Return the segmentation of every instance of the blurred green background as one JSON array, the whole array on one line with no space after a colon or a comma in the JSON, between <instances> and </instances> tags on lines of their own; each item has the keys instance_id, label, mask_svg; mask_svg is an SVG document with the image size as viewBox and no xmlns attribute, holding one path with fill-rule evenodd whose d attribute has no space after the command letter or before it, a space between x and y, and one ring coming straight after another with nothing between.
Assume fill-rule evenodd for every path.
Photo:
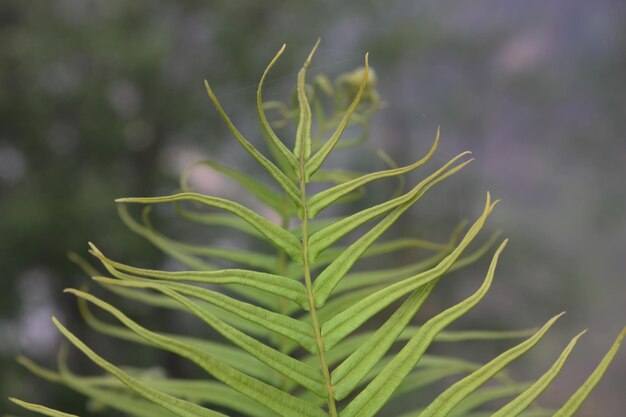
<instances>
[{"instance_id":1,"label":"blurred green background","mask_svg":"<svg viewBox=\"0 0 626 417\"><path fill-rule=\"evenodd\" d=\"M80 413L89 405L69 391L38 380L13 364L18 351L52 367L61 338L48 320L53 313L88 341L93 340L122 362L148 365L154 361L176 370L181 364L164 353L140 353L124 345L124 352L83 328L72 298L61 295L61 290L87 281L66 257L67 250L83 252L91 239L121 259L154 267L168 267L168 261L154 248L125 229L118 218L112 200L118 196L168 194L176 188L178 174L190 163L210 156L252 171L256 169L232 140L209 103L201 81L210 79L225 107L252 141L261 143L255 127L254 92L262 70L284 41L289 48L267 83L267 99L288 99L298 69L318 35L324 39L310 71L333 76L361 65L365 50L378 74L380 94L388 104L373 121L371 138L362 150L343 152L337 161L353 168L383 168L374 151L383 147L399 164L411 163L427 151L437 126L442 125L442 145L435 158L438 163L463 150L472 150L477 159L464 175L444 184L404 217L400 229L416 236L443 239L458 219L476 216L487 189L502 201L489 227L503 229L510 241L490 297L458 327L524 328L534 326L560 310L569 311L556 331L515 370L520 377L536 377L579 328L592 328L543 402L557 405L582 381L626 322L626 112L626 3L620 0L490 1L455 2L427 1L324 1L295 3L286 1L178 2L60 0L52 2L9 0L0 5L0 397L13 395ZM621 353L580 416L622 415L626 355ZM473 290L486 266L484 261L435 297L444 306ZM177 320L160 312L143 312L165 322ZM214 184L213 192L231 192Z\"/></svg>"}]
</instances>

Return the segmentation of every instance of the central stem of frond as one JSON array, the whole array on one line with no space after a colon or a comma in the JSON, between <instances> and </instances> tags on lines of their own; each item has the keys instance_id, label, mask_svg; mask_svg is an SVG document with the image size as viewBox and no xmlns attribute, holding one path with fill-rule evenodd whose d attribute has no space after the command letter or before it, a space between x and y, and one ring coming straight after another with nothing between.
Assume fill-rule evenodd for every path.
<instances>
[{"instance_id":1,"label":"central stem of frond","mask_svg":"<svg viewBox=\"0 0 626 417\"><path fill-rule=\"evenodd\" d=\"M308 211L307 204L305 159L303 149L300 155L300 191L302 200L302 254L305 284L307 293L309 307L320 364L327 392L327 400L330 417L337 417L337 411L334 396L334 387L332 383L328 364L326 358L325 351L315 300L309 260L309 249L308 241L309 237L308 226Z\"/></svg>"}]
</instances>

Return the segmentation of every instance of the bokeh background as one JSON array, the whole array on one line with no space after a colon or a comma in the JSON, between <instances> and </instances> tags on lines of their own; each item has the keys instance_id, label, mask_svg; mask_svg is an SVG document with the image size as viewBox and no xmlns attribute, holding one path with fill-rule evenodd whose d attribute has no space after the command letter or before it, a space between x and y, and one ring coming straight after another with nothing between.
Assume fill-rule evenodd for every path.
<instances>
[{"instance_id":1,"label":"bokeh background","mask_svg":"<svg viewBox=\"0 0 626 417\"><path fill-rule=\"evenodd\" d=\"M563 309L569 313L547 339L514 369L519 377L536 377L578 329L591 328L543 403L555 405L567 397L595 365L626 321L626 3L620 0L516 0L457 2L425 1L329 1L149 2L61 0L49 2L11 0L0 3L0 398L13 395L80 413L89 405L65 389L42 382L16 366L12 360L19 351L53 367L60 337L48 319L54 313L86 340L93 340L122 362L177 364L164 353L139 354L126 344L123 353L83 328L72 298L61 295L61 289L86 282L82 274L66 259L67 250L84 252L90 239L124 260L160 268L169 263L155 248L126 230L118 218L112 200L120 196L165 194L176 189L177 177L188 164L209 156L255 171L215 115L201 82L210 79L227 110L254 142L261 143L255 129L254 89L264 66L284 41L289 48L269 80L265 95L272 99L288 99L298 69L318 35L324 39L310 71L333 76L361 65L365 50L378 74L380 94L388 105L373 120L371 140L361 150L344 153L339 161L353 168L383 168L374 151L382 147L400 164L410 163L427 151L437 126L442 125L442 145L434 160L441 163L461 150L472 149L477 160L460 176L433 191L402 220L401 229L416 236L443 239L457 220L477 215L487 189L502 201L488 227L503 229L511 242L503 256L491 295L457 327L504 329L533 327ZM622 351L580 416L617 416L623 414L626 356ZM475 288L486 266L484 261L434 295L443 307ZM177 320L162 312L142 312L162 321ZM476 343L477 355L492 350ZM0 409L15 412L3 399Z\"/></svg>"}]
</instances>

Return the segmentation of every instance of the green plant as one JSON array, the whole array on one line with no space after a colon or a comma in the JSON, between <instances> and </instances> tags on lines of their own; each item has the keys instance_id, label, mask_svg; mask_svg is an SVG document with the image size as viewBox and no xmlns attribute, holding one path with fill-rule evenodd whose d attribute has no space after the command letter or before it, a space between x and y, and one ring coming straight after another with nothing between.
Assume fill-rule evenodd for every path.
<instances>
[{"instance_id":1,"label":"green plant","mask_svg":"<svg viewBox=\"0 0 626 417\"><path fill-rule=\"evenodd\" d=\"M552 318L538 330L510 332L474 332L444 331L449 325L475 307L489 290L499 257L507 241L502 241L495 251L483 283L474 294L417 326L410 324L439 281L449 273L479 259L497 241L497 233L473 253L462 256L479 233L496 204L487 193L484 210L457 243L465 225L457 226L448 243L440 244L415 239L377 240L430 189L468 165L467 152L459 154L407 192L400 191L387 201L346 216L316 219L324 209L359 197L365 184L384 178L399 178L425 164L437 149L439 131L430 152L416 163L367 174L320 169L334 148L359 144L367 132L367 121L380 104L366 54L364 68L338 78L334 83L320 75L311 86L306 84L306 75L315 47L298 74L294 106L273 102L263 104L261 94L265 77L284 50L284 45L262 75L257 92L257 108L261 127L274 161L268 159L240 134L222 108L210 86L206 84L209 96L238 143L277 181L280 193L251 176L209 160L204 165L237 181L279 216L280 224L274 224L256 212L230 200L191 192L187 173L181 178L182 193L164 197L118 199L120 216L130 228L193 270L178 272L144 269L126 265L108 258L92 243L90 251L111 276L106 277L77 255L71 257L103 287L132 300L159 307L184 310L202 320L231 344L149 330L109 303L84 290L66 289L78 298L80 311L93 328L108 335L170 351L197 364L213 378L205 380L173 379L154 373L123 369L105 360L54 318L53 322L69 341L109 375L93 377L78 376L67 368L64 350L60 353L58 371L48 370L21 356L18 361L40 377L65 385L106 406L133 416L223 416L211 406L254 417L276 416L297 417L373 417L394 397L438 382L450 376L464 375L423 408L406 413L404 417L481 416L572 416L604 374L625 336L624 330L592 374L560 409L528 408L557 375L582 333L573 338L549 370L533 382L514 382L503 369L536 345L561 314ZM276 247L276 254L179 243L156 231L149 218L152 204L173 203L183 218L207 225L231 228ZM527 338L484 365L453 357L424 354L431 343L501 338ZM400 267L350 273L353 264L364 258L408 248L421 248L435 252L426 260ZM278 138L264 111L276 109L282 117L274 123L282 127L294 119L297 125L293 152ZM376 330L356 331L389 306L393 311ZM13 399L20 406L45 415L68 416L61 412ZM376 219L381 220L347 245L338 244L350 233ZM88 309L90 304L113 316L121 325L101 321ZM513 397L498 411L477 411L491 400ZM339 139L349 125L359 125L363 134L352 140ZM136 220L126 207L132 204L144 204L143 223ZM241 267L222 269L205 261L204 257L230 262ZM310 196L310 184L331 183L330 187ZM199 205L224 210L227 214L199 211ZM334 102L334 110L327 114L328 101Z\"/></svg>"}]
</instances>

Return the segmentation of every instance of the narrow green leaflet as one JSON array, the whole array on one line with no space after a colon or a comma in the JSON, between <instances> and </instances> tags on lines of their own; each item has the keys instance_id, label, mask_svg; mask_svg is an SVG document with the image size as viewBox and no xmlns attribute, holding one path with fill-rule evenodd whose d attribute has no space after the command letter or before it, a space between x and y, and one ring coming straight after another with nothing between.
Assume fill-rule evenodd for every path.
<instances>
[{"instance_id":1,"label":"narrow green leaflet","mask_svg":"<svg viewBox=\"0 0 626 417\"><path fill-rule=\"evenodd\" d=\"M199 270L212 270L218 267L195 257L189 254L172 244L170 240L154 232L151 228L141 224L134 219L130 214L125 204L118 204L117 208L120 218L130 230L145 238L165 253L171 256L187 266ZM144 221L147 215L144 209Z\"/></svg>"},{"instance_id":2,"label":"narrow green leaflet","mask_svg":"<svg viewBox=\"0 0 626 417\"><path fill-rule=\"evenodd\" d=\"M470 229L455 250L432 269L386 287L362 299L323 324L322 329L325 345L330 348L360 326L368 319L396 300L418 288L441 277L450 267L479 232L497 202L491 204L489 195L488 195L483 213Z\"/></svg>"},{"instance_id":3,"label":"narrow green leaflet","mask_svg":"<svg viewBox=\"0 0 626 417\"><path fill-rule=\"evenodd\" d=\"M248 353L237 349L233 349L232 346L208 340L177 334L158 332L154 332L162 336L177 340L181 343L191 345L215 357L219 357L221 361L232 367L241 371L244 371L250 375L267 382L273 382L274 372L266 365ZM83 318L88 325L100 333L123 340L146 345L151 346L149 342L139 336L127 328L103 322L96 318L91 312L88 307L88 303L83 299L79 297L78 302L79 310ZM178 306L182 309L186 308L169 297L162 296Z\"/></svg>"},{"instance_id":4,"label":"narrow green leaflet","mask_svg":"<svg viewBox=\"0 0 626 417\"><path fill-rule=\"evenodd\" d=\"M335 289L335 294L346 291L374 285L378 285L384 282L393 282L411 276L429 269L441 262L455 247L460 233L465 227L467 222L463 221L457 226L452 233L447 244L442 246L442 248L433 255L425 259L399 267L369 270L347 273L343 279L338 283ZM330 248L319 258L324 258L327 252L332 252L334 248ZM372 249L376 245L372 245L364 254L366 257L368 251Z\"/></svg>"},{"instance_id":5,"label":"narrow green leaflet","mask_svg":"<svg viewBox=\"0 0 626 417\"><path fill-rule=\"evenodd\" d=\"M420 167L430 159L434 153L438 144L440 133L439 128L433 144L426 156L414 163L404 167L375 172L367 174L323 191L310 198L308 202L308 208L310 217L314 217L325 208L329 206L342 197L354 190L376 180L394 176L398 176L412 171Z\"/></svg>"},{"instance_id":6,"label":"narrow green leaflet","mask_svg":"<svg viewBox=\"0 0 626 417\"><path fill-rule=\"evenodd\" d=\"M488 381L509 364L527 352L536 345L550 328L563 313L561 313L548 321L535 335L518 345L506 351L479 369L460 381L454 384L435 399L430 404L422 413L420 417L445 417L454 407Z\"/></svg>"},{"instance_id":7,"label":"narrow green leaflet","mask_svg":"<svg viewBox=\"0 0 626 417\"><path fill-rule=\"evenodd\" d=\"M420 361L393 394L391 398L396 398L405 394L434 384L448 377L460 374L465 374L479 368L480 364L470 362L453 358L440 357L424 355ZM385 357L358 385L358 387L365 385L375 378L380 371L391 359L391 357ZM317 401L320 399L310 393L304 393L299 397L311 401Z\"/></svg>"},{"instance_id":8,"label":"narrow green leaflet","mask_svg":"<svg viewBox=\"0 0 626 417\"><path fill-rule=\"evenodd\" d=\"M450 273L458 270L468 266L472 264L482 258L494 245L498 239L501 235L501 231L498 230L491 235L485 243L480 246L480 247L470 254L457 260L450 268L448 271Z\"/></svg>"},{"instance_id":9,"label":"narrow green leaflet","mask_svg":"<svg viewBox=\"0 0 626 417\"><path fill-rule=\"evenodd\" d=\"M204 245L196 245L170 240L170 245L184 253L192 255L211 258L234 263L251 268L262 269L268 271L275 271L278 263L276 256L264 253L246 250L226 248Z\"/></svg>"},{"instance_id":10,"label":"narrow green leaflet","mask_svg":"<svg viewBox=\"0 0 626 417\"><path fill-rule=\"evenodd\" d=\"M508 331L487 331L483 330L465 331L441 331L432 342L447 343L455 343L469 341L474 341L522 339L530 336L535 333L537 329L532 329L528 330ZM373 331L366 331L348 337L334 347L328 354L328 363L335 364L355 351L369 339L375 332ZM408 341L413 335L419 331L420 326L410 326L406 327L396 339L395 342ZM445 362L444 366L450 366L450 362Z\"/></svg>"},{"instance_id":11,"label":"narrow green leaflet","mask_svg":"<svg viewBox=\"0 0 626 417\"><path fill-rule=\"evenodd\" d=\"M201 308L195 303L177 293L166 288L160 288L159 291L180 303L227 339L252 355L267 365L296 382L323 397L325 390L321 376L317 370L307 365L252 338L230 326L225 323Z\"/></svg>"},{"instance_id":12,"label":"narrow green leaflet","mask_svg":"<svg viewBox=\"0 0 626 417\"><path fill-rule=\"evenodd\" d=\"M276 181L280 185L295 204L300 204L301 198L299 191L291 179L285 175L282 171L262 154L249 142L243 136L234 125L222 107L210 86L205 79L205 86L208 94L218 112L227 125L229 129L235 138L244 148Z\"/></svg>"},{"instance_id":13,"label":"narrow green leaflet","mask_svg":"<svg viewBox=\"0 0 626 417\"><path fill-rule=\"evenodd\" d=\"M419 367L405 378L394 393L393 397L399 396L408 393L412 392L430 385L449 377L470 372L478 368L480 365L468 363L469 364L431 366L425 367Z\"/></svg>"},{"instance_id":14,"label":"narrow green leaflet","mask_svg":"<svg viewBox=\"0 0 626 417\"><path fill-rule=\"evenodd\" d=\"M340 220L343 217L329 217L327 218L322 218L308 221L308 230L310 234L312 234L329 226ZM290 232L300 239L302 238L302 225L300 224L295 226L289 230Z\"/></svg>"},{"instance_id":15,"label":"narrow green leaflet","mask_svg":"<svg viewBox=\"0 0 626 417\"><path fill-rule=\"evenodd\" d=\"M349 395L359 383L386 353L426 300L434 287L434 282L417 290L404 302L380 328L332 372L332 380L335 387L335 394L337 399L342 399Z\"/></svg>"},{"instance_id":16,"label":"narrow green leaflet","mask_svg":"<svg viewBox=\"0 0 626 417\"><path fill-rule=\"evenodd\" d=\"M93 384L83 378L79 378L69 371L65 363L64 355L60 355L59 362L59 371L63 382L70 387L99 403L111 408L136 417L172 417L177 414L171 412L161 406L135 395L131 392L122 384L123 390L117 389L107 389ZM134 375L130 375L142 383L150 386L150 384ZM67 349L62 349L61 352L65 351Z\"/></svg>"},{"instance_id":17,"label":"narrow green leaflet","mask_svg":"<svg viewBox=\"0 0 626 417\"><path fill-rule=\"evenodd\" d=\"M348 273L336 287L335 293L338 293L374 285L380 285L381 283L390 284L406 278L415 275L435 266L448 256L454 248L455 241L451 241L451 245L442 250L434 255L423 260L396 268ZM477 261L491 249L499 237L500 233L494 233L480 248L468 255L458 258L456 262L447 270L446 275L460 269L459 265L467 266Z\"/></svg>"},{"instance_id":18,"label":"narrow green leaflet","mask_svg":"<svg viewBox=\"0 0 626 417\"><path fill-rule=\"evenodd\" d=\"M181 177L180 183L182 191L191 192L188 181L193 170L199 166L205 166L210 168L231 178L253 194L257 199L278 212L282 211L283 196L260 182L253 177L238 170L231 168L212 160L204 160L193 165L185 171Z\"/></svg>"},{"instance_id":19,"label":"narrow green leaflet","mask_svg":"<svg viewBox=\"0 0 626 417\"><path fill-rule=\"evenodd\" d=\"M430 183L443 175L449 176L461 169L465 165L471 161L467 161L455 167L445 174L446 170L459 159L469 153L463 153L453 158L437 171L429 176L410 191L401 196L353 214L342 219L312 234L309 240L309 245L310 256L313 262L317 255L344 236L361 225L412 200L418 194Z\"/></svg>"},{"instance_id":20,"label":"narrow green leaflet","mask_svg":"<svg viewBox=\"0 0 626 417\"><path fill-rule=\"evenodd\" d=\"M396 389L419 361L424 352L438 333L454 321L464 315L482 300L489 289L492 281L499 256L506 245L506 239L500 246L494 255L485 279L482 285L473 295L429 320L419 330L368 385L340 412L339 417L369 417L374 416L393 394Z\"/></svg>"},{"instance_id":21,"label":"narrow green leaflet","mask_svg":"<svg viewBox=\"0 0 626 417\"><path fill-rule=\"evenodd\" d=\"M9 400L19 406L25 409L44 415L52 417L78 417L77 415L71 414L66 413L51 409L47 407L41 405L30 403L14 398L10 397Z\"/></svg>"},{"instance_id":22,"label":"narrow green leaflet","mask_svg":"<svg viewBox=\"0 0 626 417\"><path fill-rule=\"evenodd\" d=\"M158 391L146 385L98 355L60 323L57 319L53 317L53 321L55 325L67 339L87 356L96 364L118 379L131 390L152 402L159 405L181 417L225 417L224 414L216 412L189 402Z\"/></svg>"},{"instance_id":23,"label":"narrow green leaflet","mask_svg":"<svg viewBox=\"0 0 626 417\"><path fill-rule=\"evenodd\" d=\"M405 239L401 238L373 244L364 252L361 258L372 257L386 254L408 249L421 249L431 251L439 251L447 249L447 245L420 239ZM334 246L324 251L323 255L317 256L316 265L322 265L331 263L334 259L347 249L347 246Z\"/></svg>"},{"instance_id":24,"label":"narrow green leaflet","mask_svg":"<svg viewBox=\"0 0 626 417\"><path fill-rule=\"evenodd\" d=\"M366 279L361 282L361 278L367 277L368 275L384 271L391 271L400 270L400 268L392 268L392 269L368 271L348 272L342 279L335 288L335 293L340 292L347 288L348 289L356 288L369 285L382 283L383 281L387 281L388 275L381 274L379 278L368 280ZM383 242L380 244L373 243L360 257L359 260L381 255L407 248L412 248L417 247L410 244L404 245L404 242L397 241L398 245L395 245L396 241ZM317 259L312 269L318 269L326 266L330 264L342 253L348 248L341 246L333 246L322 253ZM408 273L399 274L403 277L416 273L415 269L411 269ZM451 248L444 246L439 250L438 255L443 252ZM431 263L427 265L430 266L438 262ZM428 267L417 270L420 271ZM417 265L417 263L413 263L412 265Z\"/></svg>"},{"instance_id":25,"label":"narrow green leaflet","mask_svg":"<svg viewBox=\"0 0 626 417\"><path fill-rule=\"evenodd\" d=\"M493 414L492 417L515 417L522 413L551 383L558 374L567 360L578 340L586 331L583 331L573 338L549 370L538 379L526 390L513 400Z\"/></svg>"},{"instance_id":26,"label":"narrow green leaflet","mask_svg":"<svg viewBox=\"0 0 626 417\"><path fill-rule=\"evenodd\" d=\"M149 216L152 207L148 205L144 207L142 215L144 226L138 225L127 213L124 221L132 224L128 225L139 234L143 235L153 242L165 252L169 254L186 266L196 270L207 271L219 269L218 267L194 256L190 254L189 250L179 243L166 238L155 231L150 221ZM275 308L275 297L254 288L237 285L232 285L231 289L247 298L267 307ZM260 268L271 268L267 263L268 259L259 259L259 256L250 257L247 261L242 260L243 253L234 251L226 256L232 260L250 264L264 264Z\"/></svg>"},{"instance_id":27,"label":"narrow green leaflet","mask_svg":"<svg viewBox=\"0 0 626 417\"><path fill-rule=\"evenodd\" d=\"M537 331L537 329L531 329L506 331L480 330L454 331L443 331L438 334L435 341L445 343L455 343L467 341L485 341L502 340L527 338ZM419 326L408 326L406 330L400 335L399 340L407 340L413 332L418 330Z\"/></svg>"},{"instance_id":28,"label":"narrow green leaflet","mask_svg":"<svg viewBox=\"0 0 626 417\"><path fill-rule=\"evenodd\" d=\"M124 203L154 204L181 201L191 201L226 210L240 217L254 227L267 238L269 242L282 249L295 260L298 261L301 255L300 242L295 236L286 230L272 223L260 215L242 205L225 199L194 193L182 193L174 195L161 197L135 198L120 198L115 202Z\"/></svg>"},{"instance_id":29,"label":"narrow green leaflet","mask_svg":"<svg viewBox=\"0 0 626 417\"><path fill-rule=\"evenodd\" d=\"M274 387L240 372L194 347L181 343L174 339L161 336L139 325L130 319L121 312L113 307L92 296L87 295L83 297L114 316L127 327L159 348L175 353L192 361L220 381L279 414L286 417L326 417L326 413L322 410ZM101 359L55 320L57 325L68 339L99 365L115 376L119 377L112 368L105 367L106 363L95 361ZM136 389L135 385L131 384L130 389Z\"/></svg>"},{"instance_id":30,"label":"narrow green leaflet","mask_svg":"<svg viewBox=\"0 0 626 417\"><path fill-rule=\"evenodd\" d=\"M306 162L306 174L307 178L311 177L322 165L336 145L348 124L362 97L367 83L369 72L369 68L368 53L365 56L365 70L357 93L335 131L319 150Z\"/></svg>"},{"instance_id":31,"label":"narrow green leaflet","mask_svg":"<svg viewBox=\"0 0 626 417\"><path fill-rule=\"evenodd\" d=\"M226 386L218 382L202 380L178 380L177 379L151 379L146 382L150 385L163 391L194 402L203 404L206 403L226 407L250 417L275 417L275 414L260 405L256 402Z\"/></svg>"},{"instance_id":32,"label":"narrow green leaflet","mask_svg":"<svg viewBox=\"0 0 626 417\"><path fill-rule=\"evenodd\" d=\"M310 325L292 318L230 297L221 293L204 288L190 285L168 282L156 282L141 279L130 281L97 277L96 281L112 285L117 285L127 287L159 290L165 288L190 296L218 307L249 321L297 342L306 349L312 352L316 350L312 335L312 331Z\"/></svg>"},{"instance_id":33,"label":"narrow green leaflet","mask_svg":"<svg viewBox=\"0 0 626 417\"><path fill-rule=\"evenodd\" d=\"M520 393L528 387L530 383L515 383L510 385L487 387L479 389L473 392L462 401L449 413L449 417L466 417L470 412L483 406L488 403L510 397Z\"/></svg>"},{"instance_id":34,"label":"narrow green leaflet","mask_svg":"<svg viewBox=\"0 0 626 417\"><path fill-rule=\"evenodd\" d=\"M297 94L299 109L299 121L297 127L294 151L294 155L303 155L305 160L309 158L311 153L311 131L312 117L310 105L306 95L306 72L310 64L312 58L320 42L320 39L318 39L298 75L297 80Z\"/></svg>"},{"instance_id":35,"label":"narrow green leaflet","mask_svg":"<svg viewBox=\"0 0 626 417\"><path fill-rule=\"evenodd\" d=\"M118 271L123 271L145 277L175 282L180 281L194 282L208 284L239 284L259 289L278 296L284 297L298 304L304 309L308 309L307 297L304 285L299 282L287 277L267 273L241 269L229 269L213 271L186 271L170 272L132 267L109 259L94 245L90 244L93 253L103 264L108 271L116 278L133 280L135 277Z\"/></svg>"},{"instance_id":36,"label":"narrow green leaflet","mask_svg":"<svg viewBox=\"0 0 626 417\"><path fill-rule=\"evenodd\" d=\"M113 377L79 377L71 373L64 363L64 355L59 354L59 373L44 368L36 364L26 357L18 357L18 363L36 375L48 381L64 385L103 405L135 417L171 417L176 415L158 405L132 394L120 381ZM68 349L61 349L62 353ZM142 380L145 384L147 381Z\"/></svg>"},{"instance_id":37,"label":"narrow green leaflet","mask_svg":"<svg viewBox=\"0 0 626 417\"><path fill-rule=\"evenodd\" d=\"M259 82L256 98L257 102L257 112L261 125L261 127L269 147L272 154L279 162L283 161L296 173L297 161L294 155L277 136L267 119L264 108L262 98L262 90L264 82L270 70L285 50L286 45L284 44L266 68Z\"/></svg>"},{"instance_id":38,"label":"narrow green leaflet","mask_svg":"<svg viewBox=\"0 0 626 417\"><path fill-rule=\"evenodd\" d=\"M175 208L178 215L182 218L192 222L209 226L219 226L240 231L252 237L264 239L264 236L256 229L244 220L236 216L229 213L220 213L204 212L186 209L180 204L176 202Z\"/></svg>"},{"instance_id":39,"label":"narrow green leaflet","mask_svg":"<svg viewBox=\"0 0 626 417\"><path fill-rule=\"evenodd\" d=\"M197 258L195 256L207 257L240 264L248 267L262 269L269 271L275 270L277 265L277 258L273 255L246 250L189 244L177 241L157 232L149 220L151 206L146 206L143 211L144 225L137 224L133 225L133 230L154 243L167 253L178 259L185 264L192 264L197 269L214 269L218 267ZM124 213L126 223L132 223L134 222L128 213ZM124 207L123 204L118 207Z\"/></svg>"},{"instance_id":40,"label":"narrow green leaflet","mask_svg":"<svg viewBox=\"0 0 626 417\"><path fill-rule=\"evenodd\" d=\"M128 226L132 230L145 237L165 252L179 261L184 265L195 270L204 271L210 271L218 269L215 265L209 263L189 254L189 252L181 249L177 243L172 241L153 231L153 227L149 223L147 218L148 210L144 210L144 221L148 226L139 225L129 214L124 205L118 205L119 212L122 219ZM272 308L275 306L275 297L264 291L260 291L255 288L238 285L232 285L231 289L249 299L253 300L259 304ZM146 205L145 209L149 209L151 207Z\"/></svg>"},{"instance_id":41,"label":"narrow green leaflet","mask_svg":"<svg viewBox=\"0 0 626 417\"><path fill-rule=\"evenodd\" d=\"M139 288L130 288L98 282L102 287L111 292L122 297L140 302L153 307L177 310L184 310L180 305L169 298L162 295L153 293ZM203 307L221 319L237 328L257 337L264 338L271 338L273 333L267 329L261 326L251 322L211 304L204 303Z\"/></svg>"},{"instance_id":42,"label":"narrow green leaflet","mask_svg":"<svg viewBox=\"0 0 626 417\"><path fill-rule=\"evenodd\" d=\"M624 328L619 335L607 353L585 382L582 385L568 400L552 417L568 417L573 416L596 386L619 350L620 347L626 335L626 328Z\"/></svg>"},{"instance_id":43,"label":"narrow green leaflet","mask_svg":"<svg viewBox=\"0 0 626 417\"><path fill-rule=\"evenodd\" d=\"M366 174L363 172L350 171L339 169L319 169L310 179L310 183L329 183L340 184L355 179Z\"/></svg>"},{"instance_id":44,"label":"narrow green leaflet","mask_svg":"<svg viewBox=\"0 0 626 417\"><path fill-rule=\"evenodd\" d=\"M424 187L418 190L413 198L396 208L366 233L350 246L341 254L326 268L316 278L314 287L315 293L315 300L318 306L323 305L334 290L337 285L354 264L369 247L387 230L396 222L398 218L427 192L431 188L439 182L459 171L465 165L461 164L429 183L424 184Z\"/></svg>"}]
</instances>

